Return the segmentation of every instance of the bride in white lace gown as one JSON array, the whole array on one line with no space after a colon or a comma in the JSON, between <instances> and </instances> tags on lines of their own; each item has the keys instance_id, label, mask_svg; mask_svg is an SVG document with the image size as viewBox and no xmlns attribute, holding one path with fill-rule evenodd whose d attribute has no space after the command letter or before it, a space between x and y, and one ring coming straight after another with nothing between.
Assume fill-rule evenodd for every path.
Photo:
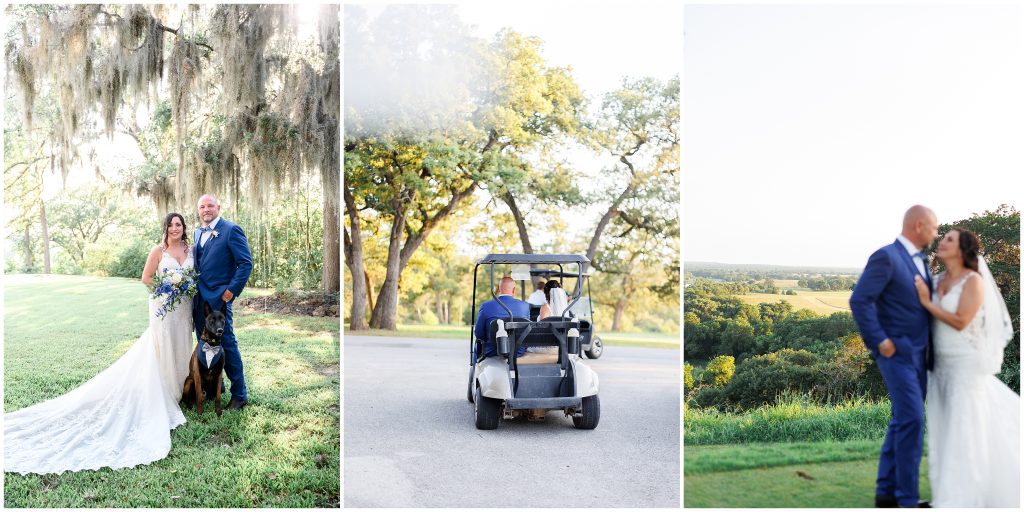
<instances>
[{"instance_id":1,"label":"bride in white lace gown","mask_svg":"<svg viewBox=\"0 0 1024 512\"><path fill-rule=\"evenodd\" d=\"M185 299L162 318L155 316L162 304L161 299L149 299L149 327L123 356L102 372L65 395L4 415L4 472L45 474L107 467L118 469L149 463L166 457L171 447L170 430L187 422L178 405L193 346L192 301ZM154 248L143 272L143 283L149 283L155 270L191 267L193 263L182 215L172 213L166 217L164 243Z\"/></svg>"},{"instance_id":2,"label":"bride in white lace gown","mask_svg":"<svg viewBox=\"0 0 1024 512\"><path fill-rule=\"evenodd\" d=\"M937 276L934 296L930 297L923 282L918 284L918 292L923 304L933 316L934 370L929 373L926 406L929 476L932 492L931 505L935 507L1018 507L1020 479L1019 438L1020 397L994 375L1000 371L1003 350L1014 333L1008 312L984 260L978 256L978 238L968 231L953 229L942 238L936 254L946 266L946 272Z\"/></svg>"}]
</instances>

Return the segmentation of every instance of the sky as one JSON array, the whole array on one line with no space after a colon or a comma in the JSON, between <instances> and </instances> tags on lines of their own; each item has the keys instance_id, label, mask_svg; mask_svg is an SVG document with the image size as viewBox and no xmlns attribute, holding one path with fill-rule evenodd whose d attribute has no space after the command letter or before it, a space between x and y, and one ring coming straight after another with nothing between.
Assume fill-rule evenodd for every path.
<instances>
[{"instance_id":1,"label":"sky","mask_svg":"<svg viewBox=\"0 0 1024 512\"><path fill-rule=\"evenodd\" d=\"M686 7L683 89L683 252L685 261L862 267L872 251L896 239L905 209L918 202L934 209L940 222L952 222L1008 203L1020 210L1024 181L1024 27L1020 5L693 5Z\"/></svg>"}]
</instances>

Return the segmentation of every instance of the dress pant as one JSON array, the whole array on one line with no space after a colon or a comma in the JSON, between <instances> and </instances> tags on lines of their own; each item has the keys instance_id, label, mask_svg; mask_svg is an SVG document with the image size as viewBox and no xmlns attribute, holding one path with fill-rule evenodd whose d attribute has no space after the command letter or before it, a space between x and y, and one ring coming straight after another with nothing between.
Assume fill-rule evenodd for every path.
<instances>
[{"instance_id":1,"label":"dress pant","mask_svg":"<svg viewBox=\"0 0 1024 512\"><path fill-rule=\"evenodd\" d=\"M909 341L904 338L897 345L897 353L890 358L879 355L876 362L887 386L891 402L892 416L881 451L876 486L876 495L894 496L900 506L916 507L919 499L919 469L923 447L924 421L924 402L927 385L927 373L925 369L926 347L911 347Z\"/></svg>"}]
</instances>

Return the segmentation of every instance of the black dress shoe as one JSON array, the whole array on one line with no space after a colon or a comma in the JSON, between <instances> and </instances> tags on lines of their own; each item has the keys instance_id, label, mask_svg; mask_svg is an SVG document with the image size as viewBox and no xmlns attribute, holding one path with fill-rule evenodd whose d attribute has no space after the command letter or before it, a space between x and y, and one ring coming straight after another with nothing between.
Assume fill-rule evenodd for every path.
<instances>
[{"instance_id":1,"label":"black dress shoe","mask_svg":"<svg viewBox=\"0 0 1024 512\"><path fill-rule=\"evenodd\" d=\"M229 410L240 410L244 408L247 404L247 400L238 400L232 399L229 404L227 408Z\"/></svg>"},{"instance_id":2,"label":"black dress shoe","mask_svg":"<svg viewBox=\"0 0 1024 512\"><path fill-rule=\"evenodd\" d=\"M902 508L932 508L929 502L924 500L922 500L918 502L916 506L906 507L899 507Z\"/></svg>"},{"instance_id":3,"label":"black dress shoe","mask_svg":"<svg viewBox=\"0 0 1024 512\"><path fill-rule=\"evenodd\" d=\"M875 508L897 508L898 504L896 498L891 495L876 495L875 500Z\"/></svg>"}]
</instances>

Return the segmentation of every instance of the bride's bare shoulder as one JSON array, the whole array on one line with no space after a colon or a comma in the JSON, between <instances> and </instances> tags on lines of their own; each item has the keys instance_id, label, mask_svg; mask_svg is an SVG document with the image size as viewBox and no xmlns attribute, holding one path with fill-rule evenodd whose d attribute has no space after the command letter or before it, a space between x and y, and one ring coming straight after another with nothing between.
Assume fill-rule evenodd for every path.
<instances>
[{"instance_id":1,"label":"bride's bare shoulder","mask_svg":"<svg viewBox=\"0 0 1024 512\"><path fill-rule=\"evenodd\" d=\"M156 255L161 253L165 251L165 247L163 243L159 243L161 244L157 244L151 249L150 256Z\"/></svg>"}]
</instances>

